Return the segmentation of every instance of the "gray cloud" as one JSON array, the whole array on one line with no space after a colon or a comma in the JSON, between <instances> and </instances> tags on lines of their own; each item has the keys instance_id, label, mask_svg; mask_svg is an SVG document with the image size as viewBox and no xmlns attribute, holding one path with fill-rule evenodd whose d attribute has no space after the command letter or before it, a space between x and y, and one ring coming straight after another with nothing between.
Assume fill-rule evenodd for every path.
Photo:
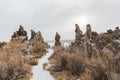
<instances>
[{"instance_id":1,"label":"gray cloud","mask_svg":"<svg viewBox=\"0 0 120 80\"><path fill-rule=\"evenodd\" d=\"M39 31L39 29L42 33L46 41L47 40L53 40L55 35L55 32L59 32L61 35L63 40L64 39L74 39L74 24L77 23L79 24L79 19L76 18L81 18L81 15L84 15L88 20L88 24L89 22L92 26L92 29L95 30L99 31L97 32L105 31L105 29L109 29L110 28L115 29L113 28L120 25L119 20L120 22L120 15L119 17L120 12L119 9L120 5L120 1L118 0L76 0L0 0L0 41L8 41L13 32L17 30L19 25L23 25L30 35L30 31L29 30L33 29ZM83 30L85 31L85 26L82 26L80 25Z\"/></svg>"}]
</instances>

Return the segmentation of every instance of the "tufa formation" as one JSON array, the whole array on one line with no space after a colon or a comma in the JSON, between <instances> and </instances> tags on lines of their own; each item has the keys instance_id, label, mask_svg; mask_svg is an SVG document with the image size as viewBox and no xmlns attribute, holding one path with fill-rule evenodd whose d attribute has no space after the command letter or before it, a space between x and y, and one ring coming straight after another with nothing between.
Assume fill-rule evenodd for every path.
<instances>
[{"instance_id":1,"label":"tufa formation","mask_svg":"<svg viewBox=\"0 0 120 80\"><path fill-rule=\"evenodd\" d=\"M56 32L55 41L55 46L60 46L61 45L60 38L60 34L59 36L58 32Z\"/></svg>"},{"instance_id":2,"label":"tufa formation","mask_svg":"<svg viewBox=\"0 0 120 80\"><path fill-rule=\"evenodd\" d=\"M27 33L21 25L20 24L19 30L13 33L12 38L11 36L11 40L19 40L19 39L24 41L27 40L28 40L28 38Z\"/></svg>"},{"instance_id":3,"label":"tufa formation","mask_svg":"<svg viewBox=\"0 0 120 80\"><path fill-rule=\"evenodd\" d=\"M86 32L83 34L81 29L80 28L78 24L75 24L76 29L75 30L75 41L71 43L70 48L71 49L70 52L74 52L78 51L76 52L82 51L86 51L86 52L90 58L92 54L95 53L95 49L97 49L99 51L100 55L102 55L106 47L108 48L109 47L107 46L112 47L111 45L113 45L110 43L115 43L115 40L120 40L120 31L119 27L116 27L115 30L107 30L107 32L105 33L98 34L97 32L93 31L92 32L91 25L89 24L86 25ZM117 51L113 49L109 49L110 51L113 50L112 52Z\"/></svg>"},{"instance_id":4,"label":"tufa formation","mask_svg":"<svg viewBox=\"0 0 120 80\"><path fill-rule=\"evenodd\" d=\"M36 32L33 30L31 30L31 36L30 41L40 41L44 43L44 40L40 31Z\"/></svg>"}]
</instances>

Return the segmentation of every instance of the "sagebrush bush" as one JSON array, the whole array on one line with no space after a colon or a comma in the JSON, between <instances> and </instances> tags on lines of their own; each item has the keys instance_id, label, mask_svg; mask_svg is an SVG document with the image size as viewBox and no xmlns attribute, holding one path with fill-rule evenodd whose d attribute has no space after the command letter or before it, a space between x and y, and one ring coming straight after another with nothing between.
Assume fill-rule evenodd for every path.
<instances>
[{"instance_id":1,"label":"sagebrush bush","mask_svg":"<svg viewBox=\"0 0 120 80\"><path fill-rule=\"evenodd\" d=\"M0 53L0 80L15 80L20 79L25 77L29 77L31 72L31 68L29 64L27 63L25 58L23 54L19 48L22 44L18 44L19 42L15 42L16 43L14 44L14 42L10 42L10 43L7 44ZM14 45L16 44L18 45Z\"/></svg>"},{"instance_id":2,"label":"sagebrush bush","mask_svg":"<svg viewBox=\"0 0 120 80\"><path fill-rule=\"evenodd\" d=\"M94 69L91 74L92 74L92 76L93 80L109 80L108 77L108 76L105 71L104 68L98 67L94 68Z\"/></svg>"},{"instance_id":3,"label":"sagebrush bush","mask_svg":"<svg viewBox=\"0 0 120 80\"><path fill-rule=\"evenodd\" d=\"M114 58L109 61L109 65L112 67L110 67L112 71L116 72L116 73L120 74L120 55L118 55L118 56Z\"/></svg>"},{"instance_id":4,"label":"sagebrush bush","mask_svg":"<svg viewBox=\"0 0 120 80\"><path fill-rule=\"evenodd\" d=\"M31 43L31 44L33 47L31 51L31 53L38 53L36 54L46 52L46 48L45 44L40 41L34 41L32 42Z\"/></svg>"},{"instance_id":5,"label":"sagebrush bush","mask_svg":"<svg viewBox=\"0 0 120 80\"><path fill-rule=\"evenodd\" d=\"M65 54L56 55L60 57L57 57L57 62L55 66L54 67L54 71L59 71L57 72L62 71L68 71L72 74L75 75L79 75L83 72L84 72L85 67L79 54L70 54L72 55L65 53L67 54Z\"/></svg>"},{"instance_id":6,"label":"sagebrush bush","mask_svg":"<svg viewBox=\"0 0 120 80\"><path fill-rule=\"evenodd\" d=\"M68 69L68 71L69 71L74 75L79 75L84 72L85 66L86 65L82 62L84 62L80 56L79 54L72 54L70 55L69 55L67 59L68 63L67 65Z\"/></svg>"},{"instance_id":7,"label":"sagebrush bush","mask_svg":"<svg viewBox=\"0 0 120 80\"><path fill-rule=\"evenodd\" d=\"M67 70L68 61L67 58L67 54L63 55L60 55L58 61L59 65L60 65L62 70Z\"/></svg>"},{"instance_id":8,"label":"sagebrush bush","mask_svg":"<svg viewBox=\"0 0 120 80\"><path fill-rule=\"evenodd\" d=\"M119 66L118 62L119 64L119 59L115 60L114 62L113 57L113 55L115 55L108 50L106 48L102 54L103 54L102 57L97 49L96 47L95 50L94 55L90 56L92 57L90 59L89 56L84 52L88 52L87 51L83 51L82 53L82 51L78 53L69 53L69 51L65 50L66 51L62 51L59 49L61 51L56 50L54 54L52 55L55 56L49 59L53 59L53 64L51 70L52 68L51 72L57 72L54 74L58 73L58 76L62 76L62 72L70 73L71 76L80 76L82 79L83 77L85 78L80 80L89 80L87 79L92 80L115 80L114 74L113 73L117 71L118 73L119 71ZM116 66L112 66L112 65L116 64L117 64ZM55 59L55 63L54 61Z\"/></svg>"},{"instance_id":9,"label":"sagebrush bush","mask_svg":"<svg viewBox=\"0 0 120 80\"><path fill-rule=\"evenodd\" d=\"M53 74L52 75L59 80L71 80L67 77L75 77L77 76L79 80L80 77L80 80L120 80L120 45L119 34L118 34L120 30L117 27L117 31L108 30L107 33L101 33L99 34L95 32L92 32L92 35L90 34L92 37L92 39L87 39L86 37L86 33L82 35L85 35L80 39L84 40L80 43L75 42L77 41L72 42L69 46L62 49L62 47L55 47L54 52L54 53L50 59L48 60L52 60L52 67L49 69L52 69L51 73L53 72ZM70 79L72 80L77 80L72 78ZM54 72L55 69L56 72ZM114 35L116 34L117 36ZM60 75L60 79L59 78ZM79 39L79 36L78 37Z\"/></svg>"}]
</instances>

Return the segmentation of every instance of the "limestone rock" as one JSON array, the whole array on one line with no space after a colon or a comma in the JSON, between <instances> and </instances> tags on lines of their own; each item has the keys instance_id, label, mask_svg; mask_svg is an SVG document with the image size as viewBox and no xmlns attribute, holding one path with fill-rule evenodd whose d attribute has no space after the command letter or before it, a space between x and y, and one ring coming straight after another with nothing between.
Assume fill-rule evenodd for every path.
<instances>
[{"instance_id":1,"label":"limestone rock","mask_svg":"<svg viewBox=\"0 0 120 80\"><path fill-rule=\"evenodd\" d=\"M12 36L12 38L18 38L19 37L17 33L18 32L14 32Z\"/></svg>"},{"instance_id":2,"label":"limestone rock","mask_svg":"<svg viewBox=\"0 0 120 80\"><path fill-rule=\"evenodd\" d=\"M89 39L87 40L92 39L92 35L91 26L92 25L88 24L86 26L86 38Z\"/></svg>"},{"instance_id":3,"label":"limestone rock","mask_svg":"<svg viewBox=\"0 0 120 80\"><path fill-rule=\"evenodd\" d=\"M58 32L56 32L55 41L55 46L60 46L61 45L60 38L60 34L59 36Z\"/></svg>"},{"instance_id":4,"label":"limestone rock","mask_svg":"<svg viewBox=\"0 0 120 80\"><path fill-rule=\"evenodd\" d=\"M80 44L82 42L82 38L83 34L81 30L80 29L78 24L75 24L76 29L75 30L75 42L76 44Z\"/></svg>"},{"instance_id":5,"label":"limestone rock","mask_svg":"<svg viewBox=\"0 0 120 80\"><path fill-rule=\"evenodd\" d=\"M45 42L40 31L36 32L33 30L31 30L31 37L29 41L31 42L29 43L39 42L43 43L45 48L49 48L50 47L47 42Z\"/></svg>"},{"instance_id":6,"label":"limestone rock","mask_svg":"<svg viewBox=\"0 0 120 80\"><path fill-rule=\"evenodd\" d=\"M15 40L13 39L17 40L19 39L23 40L27 40L28 39L27 34L27 33L21 25L20 24L19 30L13 33L14 34L10 37L13 38L10 40Z\"/></svg>"},{"instance_id":7,"label":"limestone rock","mask_svg":"<svg viewBox=\"0 0 120 80\"><path fill-rule=\"evenodd\" d=\"M95 40L98 35L98 33L93 31L92 32L92 39Z\"/></svg>"},{"instance_id":8,"label":"limestone rock","mask_svg":"<svg viewBox=\"0 0 120 80\"><path fill-rule=\"evenodd\" d=\"M44 40L40 31L38 31L38 40L42 41L43 43L44 41Z\"/></svg>"},{"instance_id":9,"label":"limestone rock","mask_svg":"<svg viewBox=\"0 0 120 80\"><path fill-rule=\"evenodd\" d=\"M31 30L31 36L30 41L33 40L36 34L37 33L33 30Z\"/></svg>"},{"instance_id":10,"label":"limestone rock","mask_svg":"<svg viewBox=\"0 0 120 80\"><path fill-rule=\"evenodd\" d=\"M115 39L120 39L120 31L119 27L115 27L117 28L115 29L113 34L114 34Z\"/></svg>"},{"instance_id":11,"label":"limestone rock","mask_svg":"<svg viewBox=\"0 0 120 80\"><path fill-rule=\"evenodd\" d=\"M91 57L93 52L92 45L90 42L87 42L86 46L87 50L86 48L88 55L88 57Z\"/></svg>"},{"instance_id":12,"label":"limestone rock","mask_svg":"<svg viewBox=\"0 0 120 80\"><path fill-rule=\"evenodd\" d=\"M113 34L113 33L112 29L108 29L110 30L107 30L108 35L109 34Z\"/></svg>"},{"instance_id":13,"label":"limestone rock","mask_svg":"<svg viewBox=\"0 0 120 80\"><path fill-rule=\"evenodd\" d=\"M17 32L18 35L21 36L27 36L27 33L21 25L20 26L20 27L18 31Z\"/></svg>"},{"instance_id":14,"label":"limestone rock","mask_svg":"<svg viewBox=\"0 0 120 80\"><path fill-rule=\"evenodd\" d=\"M31 36L30 41L40 41L44 43L44 40L40 31L36 32L33 30L31 30Z\"/></svg>"}]
</instances>

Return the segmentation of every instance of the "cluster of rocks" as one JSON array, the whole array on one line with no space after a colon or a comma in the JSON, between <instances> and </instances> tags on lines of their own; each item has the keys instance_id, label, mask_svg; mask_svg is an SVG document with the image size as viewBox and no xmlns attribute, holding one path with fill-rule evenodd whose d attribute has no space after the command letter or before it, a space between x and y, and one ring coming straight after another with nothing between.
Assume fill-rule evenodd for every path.
<instances>
[{"instance_id":1,"label":"cluster of rocks","mask_svg":"<svg viewBox=\"0 0 120 80\"><path fill-rule=\"evenodd\" d=\"M108 32L105 34L111 34L112 35L114 39L120 39L120 31L119 27L116 27L115 30L110 29L106 31Z\"/></svg>"},{"instance_id":2,"label":"cluster of rocks","mask_svg":"<svg viewBox=\"0 0 120 80\"><path fill-rule=\"evenodd\" d=\"M86 62L82 61L86 67L89 73L89 74L85 74L87 73L83 74L88 76L90 74L90 75L94 77L90 80L107 80L111 79L108 77L111 76L116 75L116 78L119 78L114 80L120 80L120 63L120 31L119 27L116 27L115 30L107 30L107 32L102 33L98 34L97 32L93 31L92 30L91 25L89 24L86 25L86 31L84 34L78 24L75 24L75 38L74 42L71 43L67 48L63 49L61 49L61 52L56 50L55 53L55 54L57 53L64 54L65 58L60 58L64 60L63 62L67 62L66 61L66 57L67 59L66 54L70 55L75 54L81 54L78 56L83 56L79 58L88 62ZM55 39L55 46L60 46L61 44L60 40L60 36L57 32L56 34ZM60 68L57 65L58 69L57 67L56 71L57 69L59 73ZM71 63L71 65L75 65L72 63ZM73 69L76 69L76 65L75 68ZM112 78L111 80L113 80ZM58 64L59 66L59 63ZM89 71L90 69L90 72ZM87 78L88 80L88 77Z\"/></svg>"},{"instance_id":3,"label":"cluster of rocks","mask_svg":"<svg viewBox=\"0 0 120 80\"><path fill-rule=\"evenodd\" d=\"M14 32L12 36L11 37L11 41L16 40L22 40L22 42L26 42L31 45L35 43L40 42L44 45L45 48L49 48L50 46L46 43L48 42L45 42L40 31L37 32L33 30L31 30L31 36L29 40L27 34L27 31L24 30L23 26L20 25L18 31Z\"/></svg>"},{"instance_id":4,"label":"cluster of rocks","mask_svg":"<svg viewBox=\"0 0 120 80\"><path fill-rule=\"evenodd\" d=\"M12 39L10 40L15 40L19 39L24 40L28 40L27 31L24 30L23 26L20 25L19 30L13 33L12 38L11 36Z\"/></svg>"},{"instance_id":5,"label":"cluster of rocks","mask_svg":"<svg viewBox=\"0 0 120 80\"><path fill-rule=\"evenodd\" d=\"M83 46L82 43L83 45L85 41L89 41L87 42L92 41L97 37L98 33L97 32L93 32L91 29L91 25L89 24L86 25L86 33L84 35L78 24L75 24L76 29L75 30L75 42L74 42L71 44L77 47L80 46L78 47Z\"/></svg>"},{"instance_id":6,"label":"cluster of rocks","mask_svg":"<svg viewBox=\"0 0 120 80\"><path fill-rule=\"evenodd\" d=\"M31 36L30 41L42 41L40 42L44 43L44 40L42 36L40 31L36 32L33 30L31 30Z\"/></svg>"},{"instance_id":7,"label":"cluster of rocks","mask_svg":"<svg viewBox=\"0 0 120 80\"><path fill-rule=\"evenodd\" d=\"M76 27L75 32L76 33L75 36L75 43L79 44L82 43L83 39L82 40L83 34L83 33L80 28L78 24L75 24Z\"/></svg>"},{"instance_id":8,"label":"cluster of rocks","mask_svg":"<svg viewBox=\"0 0 120 80\"><path fill-rule=\"evenodd\" d=\"M110 43L113 44L111 43L115 44L114 40L120 40L120 31L119 27L115 27L117 28L113 31L114 30L107 30L107 32L105 33L99 34L91 29L91 25L89 24L86 25L86 31L84 34L78 24L75 24L75 29L76 27L75 32L75 41L71 43L70 48L70 52L74 52L85 51L85 49L87 54L88 52L88 54L91 58L92 53L93 53L97 52L95 51L96 49L100 52L98 53L103 53L104 49L110 45ZM60 40L60 36L57 32L56 34L55 39L55 46L60 46L61 44ZM120 52L117 50L111 49L109 50L113 50L112 52L116 51ZM118 47L115 49L119 49L119 44ZM110 47L112 47L111 45ZM111 42L112 41L114 42Z\"/></svg>"},{"instance_id":9,"label":"cluster of rocks","mask_svg":"<svg viewBox=\"0 0 120 80\"><path fill-rule=\"evenodd\" d=\"M120 40L120 31L119 27L116 27L116 29L114 31L110 30L107 31L107 33L99 34L96 32L92 31L91 26L92 25L88 24L86 26L86 31L83 35L83 33L78 24L75 24L76 29L75 30L75 41L71 43L70 48L70 52L75 52L79 51L77 52L82 51L86 51L87 54L88 52L88 54L91 58L92 53L96 52L95 51L96 48L100 53L103 53L104 49L105 47L106 49L106 46L110 45L111 42L111 44L116 42L113 41L118 40ZM118 47L120 48L119 45Z\"/></svg>"},{"instance_id":10,"label":"cluster of rocks","mask_svg":"<svg viewBox=\"0 0 120 80\"><path fill-rule=\"evenodd\" d=\"M40 31L36 32L33 30L31 30L31 38L29 39L30 43L39 42L43 43L45 48L49 48L50 47L47 42L45 42L42 35Z\"/></svg>"},{"instance_id":11,"label":"cluster of rocks","mask_svg":"<svg viewBox=\"0 0 120 80\"><path fill-rule=\"evenodd\" d=\"M21 26L19 27L18 31L14 32L12 36L11 35L11 40L22 40L27 41L28 40L27 31L24 30L23 26L19 25ZM44 43L44 40L40 31L36 32L33 30L31 30L31 39L30 37L29 41L42 41L40 42Z\"/></svg>"},{"instance_id":12,"label":"cluster of rocks","mask_svg":"<svg viewBox=\"0 0 120 80\"><path fill-rule=\"evenodd\" d=\"M47 42L45 42L42 35L40 31L37 32L33 30L31 30L31 35L29 39L27 35L27 31L25 31L23 27L20 25L18 31L14 32L12 36L11 37L11 43L13 40L13 44L15 40L16 43L16 41L21 42L19 43L26 45L23 47L19 47L19 48L23 53L24 56L28 59L33 59L36 57L32 55L37 55L42 56L42 54L46 52L46 49L50 47ZM5 45L4 43L0 43L0 47L1 47Z\"/></svg>"}]
</instances>

